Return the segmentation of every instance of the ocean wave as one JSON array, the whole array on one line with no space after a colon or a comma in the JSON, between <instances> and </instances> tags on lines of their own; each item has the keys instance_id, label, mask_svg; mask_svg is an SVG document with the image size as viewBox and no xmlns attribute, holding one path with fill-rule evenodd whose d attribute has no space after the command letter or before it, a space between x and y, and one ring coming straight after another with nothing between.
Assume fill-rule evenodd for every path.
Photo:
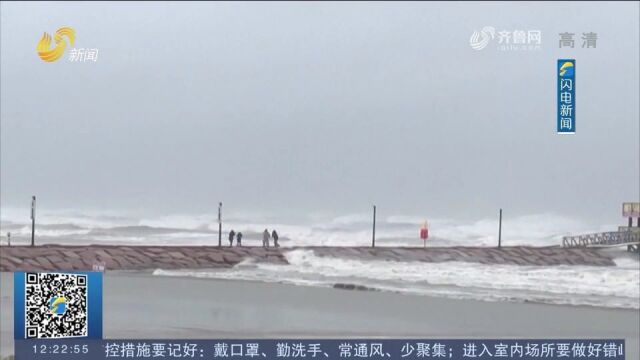
<instances>
[{"instance_id":1,"label":"ocean wave","mask_svg":"<svg viewBox=\"0 0 640 360\"><path fill-rule=\"evenodd\" d=\"M178 214L158 216L137 216L131 213L107 211L45 210L39 212L36 233L42 243L87 243L122 244L128 241L153 245L207 245L217 241L218 226L215 214ZM302 246L368 246L371 241L371 214L349 214L338 216L315 215L299 216L295 222L283 221L276 216L260 216L253 214L227 214L223 226L223 238L230 229L243 232L247 244L259 244L262 231L276 229L281 237L281 245L285 247ZM617 228L613 225L596 227L590 226L579 220L556 214L537 214L504 219L502 238L504 246L517 245L540 246L559 245L563 235ZM431 246L494 246L497 242L497 219L481 219L474 221L457 221L453 219L427 217L430 228L430 237L427 243ZM392 215L378 218L376 233L377 246L420 246L419 229L426 217L415 215ZM30 236L31 228L28 209L3 209L1 214L0 233L4 234L10 231L17 241Z\"/></svg>"},{"instance_id":2,"label":"ocean wave","mask_svg":"<svg viewBox=\"0 0 640 360\"><path fill-rule=\"evenodd\" d=\"M640 286L638 261L633 259L619 259L621 266L607 268L584 266L564 266L542 267L507 265L489 265L461 262L427 263L419 262L393 262L377 260L370 261L317 256L312 250L291 250L285 254L290 265L267 264L246 260L231 269L197 270L156 270L153 275L164 276L185 276L203 278L247 280L330 287L337 283L348 283L381 290L412 294L487 301L505 301L536 302L556 304L583 305L640 309L640 301L637 290Z\"/></svg>"}]
</instances>

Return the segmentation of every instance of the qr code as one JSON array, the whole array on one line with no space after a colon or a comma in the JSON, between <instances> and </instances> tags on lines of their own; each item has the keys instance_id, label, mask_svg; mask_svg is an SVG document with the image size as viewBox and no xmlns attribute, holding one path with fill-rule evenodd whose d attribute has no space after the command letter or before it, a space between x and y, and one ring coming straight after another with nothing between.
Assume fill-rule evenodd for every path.
<instances>
[{"instance_id":1,"label":"qr code","mask_svg":"<svg viewBox=\"0 0 640 360\"><path fill-rule=\"evenodd\" d=\"M87 275L59 273L26 273L25 290L25 338L49 338L86 337L88 332L87 303Z\"/></svg>"}]
</instances>

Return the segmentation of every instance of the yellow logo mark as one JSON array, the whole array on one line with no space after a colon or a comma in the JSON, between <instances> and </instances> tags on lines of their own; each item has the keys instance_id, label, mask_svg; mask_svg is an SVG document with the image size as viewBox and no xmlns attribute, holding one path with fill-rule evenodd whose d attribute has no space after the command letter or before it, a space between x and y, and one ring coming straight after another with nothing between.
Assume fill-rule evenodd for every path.
<instances>
[{"instance_id":1,"label":"yellow logo mark","mask_svg":"<svg viewBox=\"0 0 640 360\"><path fill-rule=\"evenodd\" d=\"M572 62L564 62L562 66L560 67L560 71L559 75L563 77L568 70L568 68L574 67Z\"/></svg>"},{"instance_id":2,"label":"yellow logo mark","mask_svg":"<svg viewBox=\"0 0 640 360\"><path fill-rule=\"evenodd\" d=\"M55 32L54 40L55 42L55 47L51 50L51 42L52 40L51 35L45 32L37 45L37 51L40 58L44 61L49 62L53 62L57 60L62 56L67 45L66 41L64 41L63 36L66 36L71 45L73 46L75 41L75 30L69 27L62 27Z\"/></svg>"}]
</instances>

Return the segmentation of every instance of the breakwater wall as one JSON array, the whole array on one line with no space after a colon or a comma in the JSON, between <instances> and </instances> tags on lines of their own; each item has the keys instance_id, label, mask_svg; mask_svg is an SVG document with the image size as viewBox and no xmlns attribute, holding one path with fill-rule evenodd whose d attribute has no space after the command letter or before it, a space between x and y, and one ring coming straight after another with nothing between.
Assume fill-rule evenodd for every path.
<instances>
[{"instance_id":1,"label":"breakwater wall","mask_svg":"<svg viewBox=\"0 0 640 360\"><path fill-rule=\"evenodd\" d=\"M505 264L538 266L571 265L611 266L616 265L607 253L597 249L581 248L541 247L504 247L500 248L478 247L445 247L419 248L397 247L294 247L265 249L257 247L173 246L128 246L106 245L72 246L60 245L45 245L33 247L25 246L0 247L0 271L42 271L71 270L93 270L95 265L104 265L106 270L190 269L205 268L220 268L231 267L250 257L259 262L266 262L278 264L287 264L286 252L298 249L312 250L317 256L369 260L434 262L461 261L488 264Z\"/></svg>"}]
</instances>

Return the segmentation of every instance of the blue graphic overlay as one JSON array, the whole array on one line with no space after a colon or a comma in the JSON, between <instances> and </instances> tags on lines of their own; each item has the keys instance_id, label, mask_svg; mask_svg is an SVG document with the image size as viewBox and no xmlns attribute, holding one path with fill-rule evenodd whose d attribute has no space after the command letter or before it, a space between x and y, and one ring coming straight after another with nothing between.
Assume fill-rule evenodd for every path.
<instances>
[{"instance_id":1,"label":"blue graphic overlay","mask_svg":"<svg viewBox=\"0 0 640 360\"><path fill-rule=\"evenodd\" d=\"M575 106L575 59L559 59L557 65L557 102L558 106L557 113L557 130L558 134L575 134L576 129Z\"/></svg>"},{"instance_id":2,"label":"blue graphic overlay","mask_svg":"<svg viewBox=\"0 0 640 360\"><path fill-rule=\"evenodd\" d=\"M59 315L64 315L64 314L66 310L66 298L62 296L55 296L50 298L49 303L49 309L52 314Z\"/></svg>"},{"instance_id":3,"label":"blue graphic overlay","mask_svg":"<svg viewBox=\"0 0 640 360\"><path fill-rule=\"evenodd\" d=\"M102 272L14 272L14 336L15 340L24 339L34 340L39 339L65 339L69 338L102 339Z\"/></svg>"},{"instance_id":4,"label":"blue graphic overlay","mask_svg":"<svg viewBox=\"0 0 640 360\"><path fill-rule=\"evenodd\" d=\"M584 359L625 359L625 340L621 339L361 339L348 338L344 339L253 339L181 340L124 339L90 340L67 339L61 340L16 340L15 345L17 360L60 359L87 360L106 359L236 359L312 359L445 359L565 359L569 360Z\"/></svg>"}]
</instances>

